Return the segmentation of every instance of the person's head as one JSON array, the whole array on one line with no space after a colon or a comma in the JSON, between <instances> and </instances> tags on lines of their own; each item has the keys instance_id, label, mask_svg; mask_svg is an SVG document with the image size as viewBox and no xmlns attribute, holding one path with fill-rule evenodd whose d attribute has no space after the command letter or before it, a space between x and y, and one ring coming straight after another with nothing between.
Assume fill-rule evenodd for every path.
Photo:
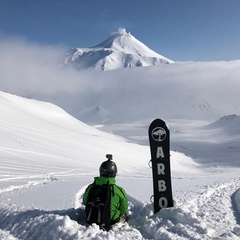
<instances>
[{"instance_id":1,"label":"person's head","mask_svg":"<svg viewBox=\"0 0 240 240\"><path fill-rule=\"evenodd\" d=\"M111 177L115 177L117 173L117 168L116 164L112 161L112 155L108 154L105 156L109 159L108 160L103 162L101 165L99 169L100 176Z\"/></svg>"}]
</instances>

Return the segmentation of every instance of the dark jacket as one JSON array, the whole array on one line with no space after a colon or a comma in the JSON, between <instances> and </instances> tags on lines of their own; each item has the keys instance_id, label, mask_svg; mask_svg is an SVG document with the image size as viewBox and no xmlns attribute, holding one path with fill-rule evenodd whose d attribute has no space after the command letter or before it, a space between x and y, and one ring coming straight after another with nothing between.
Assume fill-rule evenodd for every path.
<instances>
[{"instance_id":1,"label":"dark jacket","mask_svg":"<svg viewBox=\"0 0 240 240\"><path fill-rule=\"evenodd\" d=\"M112 223L113 222L117 220L120 216L121 215L126 213L128 209L128 201L124 189L116 185L116 181L114 177L109 177L99 176L101 177L96 177L95 176L94 181L96 185L100 185L107 184L109 180L109 184L113 185L113 189L111 192L110 215ZM90 188L92 185L91 183L86 189L84 194L83 197L83 204L86 205Z\"/></svg>"}]
</instances>

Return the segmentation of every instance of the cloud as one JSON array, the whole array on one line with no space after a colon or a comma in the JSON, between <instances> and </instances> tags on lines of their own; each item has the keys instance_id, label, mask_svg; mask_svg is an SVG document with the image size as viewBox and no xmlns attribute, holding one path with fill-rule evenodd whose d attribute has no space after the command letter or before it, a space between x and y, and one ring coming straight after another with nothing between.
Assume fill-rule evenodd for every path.
<instances>
[{"instance_id":1,"label":"cloud","mask_svg":"<svg viewBox=\"0 0 240 240\"><path fill-rule=\"evenodd\" d=\"M41 45L17 38L2 38L0 41L0 90L5 91L19 95L51 102L61 107L73 115L78 116L87 109L94 109L98 106L112 113L117 118L125 114L131 114L135 119L143 110L146 116L152 112L151 108L162 112L165 110L175 116L186 115L188 108L182 110L181 106L185 106L187 102L190 107L197 107L205 105L211 107L211 111L226 113L239 113L239 92L240 84L239 80L240 70L240 61L224 62L190 62L139 68L125 69L103 72L82 72L69 68L64 68L59 65L64 60L64 55L67 50L65 46L51 46ZM129 110L131 105L132 111Z\"/></svg>"},{"instance_id":2,"label":"cloud","mask_svg":"<svg viewBox=\"0 0 240 240\"><path fill-rule=\"evenodd\" d=\"M67 49L63 46L45 46L30 42L20 38L5 38L0 40L0 64L1 68L0 75L0 90L26 96L38 94L39 95L51 95L61 91L74 91L82 83L80 75L76 71L68 69L64 69L60 66L64 58L64 55Z\"/></svg>"}]
</instances>

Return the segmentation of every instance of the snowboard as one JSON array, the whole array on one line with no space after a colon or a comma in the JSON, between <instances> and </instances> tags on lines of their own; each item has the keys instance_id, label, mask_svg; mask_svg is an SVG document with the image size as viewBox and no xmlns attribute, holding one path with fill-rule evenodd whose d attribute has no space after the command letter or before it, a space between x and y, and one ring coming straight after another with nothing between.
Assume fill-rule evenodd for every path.
<instances>
[{"instance_id":1,"label":"snowboard","mask_svg":"<svg viewBox=\"0 0 240 240\"><path fill-rule=\"evenodd\" d=\"M170 158L170 133L168 128L166 124L163 120L159 119L155 119L150 125L148 130L150 149L151 155L151 159L153 182L153 189L154 195L153 193L154 213L159 212L162 208L166 208L173 207L172 191L171 182Z\"/></svg>"}]
</instances>

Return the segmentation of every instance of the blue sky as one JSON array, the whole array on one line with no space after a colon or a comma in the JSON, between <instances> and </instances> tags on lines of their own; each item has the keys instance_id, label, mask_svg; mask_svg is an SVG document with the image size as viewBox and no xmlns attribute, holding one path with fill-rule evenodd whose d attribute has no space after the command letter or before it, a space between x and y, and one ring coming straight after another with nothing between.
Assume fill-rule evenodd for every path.
<instances>
[{"instance_id":1,"label":"blue sky","mask_svg":"<svg viewBox=\"0 0 240 240\"><path fill-rule=\"evenodd\" d=\"M52 45L63 44L70 48L75 47L91 47L98 44L110 36L111 32L116 32L121 27L125 28L135 37L153 50L164 56L176 61L210 61L233 60L240 59L240 16L239 12L240 6L240 0L129 0L36 0L0 0L0 39L11 37L20 37L39 44L46 45Z\"/></svg>"}]
</instances>

